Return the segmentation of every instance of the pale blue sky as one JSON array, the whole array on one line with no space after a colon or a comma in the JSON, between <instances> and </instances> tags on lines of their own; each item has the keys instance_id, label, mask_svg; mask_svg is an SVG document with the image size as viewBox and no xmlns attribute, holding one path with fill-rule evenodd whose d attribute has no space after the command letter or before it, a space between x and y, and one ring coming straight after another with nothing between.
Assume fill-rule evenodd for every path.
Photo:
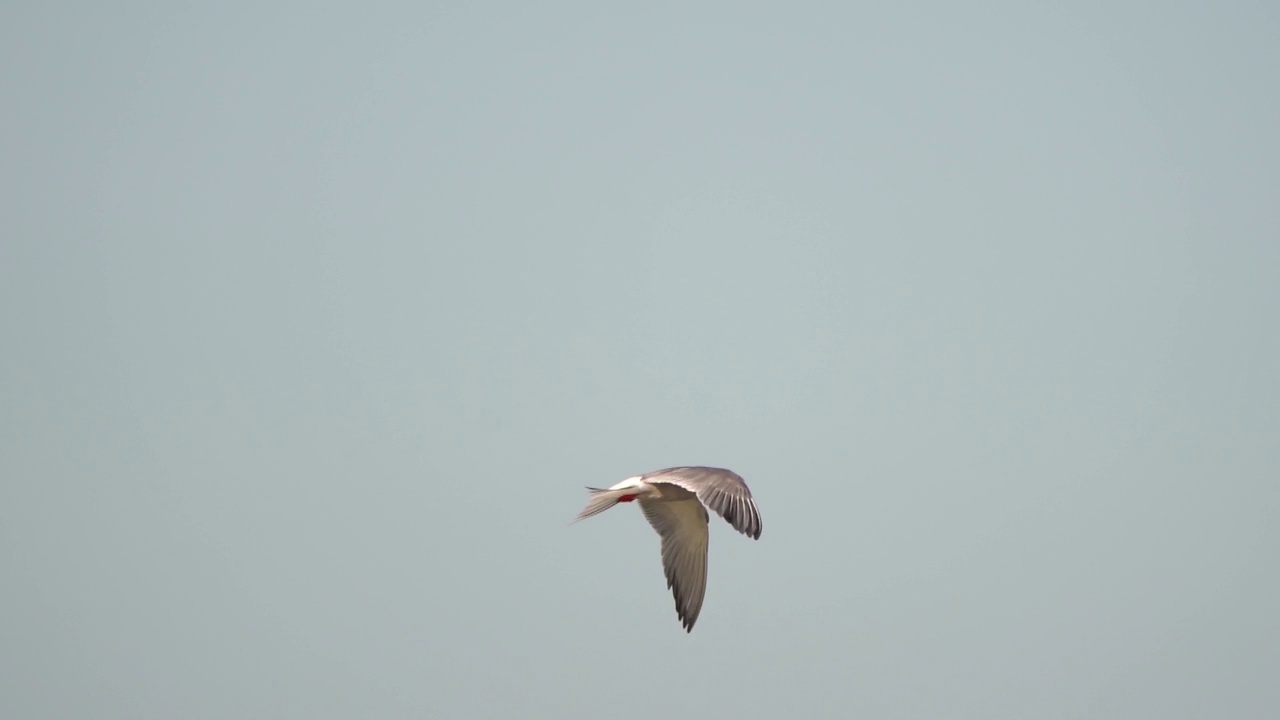
<instances>
[{"instance_id":1,"label":"pale blue sky","mask_svg":"<svg viewBox=\"0 0 1280 720\"><path fill-rule=\"evenodd\" d=\"M1280 701L1280 13L1275 3L618 4L114 4L9 2L0 16L0 545L0 716L7 718L1010 718L1276 718ZM691 636L677 622L651 530L631 506L567 527L591 486L678 463L730 466L748 478L763 512L765 534L755 543L714 522L707 604Z\"/></svg>"}]
</instances>

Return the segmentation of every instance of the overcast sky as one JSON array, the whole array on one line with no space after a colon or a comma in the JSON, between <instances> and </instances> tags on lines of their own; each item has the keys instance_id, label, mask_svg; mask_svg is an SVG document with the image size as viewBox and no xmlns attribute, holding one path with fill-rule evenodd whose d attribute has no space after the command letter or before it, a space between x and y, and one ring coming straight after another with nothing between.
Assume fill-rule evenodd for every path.
<instances>
[{"instance_id":1,"label":"overcast sky","mask_svg":"<svg viewBox=\"0 0 1280 720\"><path fill-rule=\"evenodd\" d=\"M5 3L0 12L0 713L4 718L516 718L532 720L671 718L1280 718L1280 9L1274 2L1056 3L388 3ZM681 463L730 467L746 477L763 512L764 536L753 542L713 518L708 599L693 634L682 631L662 576L657 538L633 505L569 526L593 487Z\"/></svg>"}]
</instances>

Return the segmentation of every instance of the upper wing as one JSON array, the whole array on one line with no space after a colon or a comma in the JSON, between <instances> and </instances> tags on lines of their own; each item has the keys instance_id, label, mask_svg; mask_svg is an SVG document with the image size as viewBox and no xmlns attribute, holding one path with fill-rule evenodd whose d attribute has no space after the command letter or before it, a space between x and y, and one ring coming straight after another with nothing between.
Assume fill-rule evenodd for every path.
<instances>
[{"instance_id":1,"label":"upper wing","mask_svg":"<svg viewBox=\"0 0 1280 720\"><path fill-rule=\"evenodd\" d=\"M744 480L737 474L727 469L704 467L676 467L661 470L642 476L643 481L655 483L661 482L674 484L695 493L700 501L723 518L738 531L757 540L762 533L762 521L756 504Z\"/></svg>"},{"instance_id":2,"label":"upper wing","mask_svg":"<svg viewBox=\"0 0 1280 720\"><path fill-rule=\"evenodd\" d=\"M672 591L678 616L687 632L691 631L699 615L704 600L707 574L708 515L701 503L692 497L685 500L639 500L639 504L646 518L661 537L661 553L668 586Z\"/></svg>"}]
</instances>

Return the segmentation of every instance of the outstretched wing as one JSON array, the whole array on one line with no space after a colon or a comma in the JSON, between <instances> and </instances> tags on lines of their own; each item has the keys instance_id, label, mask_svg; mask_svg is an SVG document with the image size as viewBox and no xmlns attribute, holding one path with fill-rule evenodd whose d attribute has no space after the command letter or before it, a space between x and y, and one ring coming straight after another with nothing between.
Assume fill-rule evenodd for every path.
<instances>
[{"instance_id":1,"label":"outstretched wing","mask_svg":"<svg viewBox=\"0 0 1280 720\"><path fill-rule=\"evenodd\" d=\"M640 500L639 504L646 518L661 537L661 553L668 586L672 591L678 616L687 632L691 632L703 605L707 576L708 520L707 511L697 499L690 497L684 500Z\"/></svg>"},{"instance_id":2,"label":"outstretched wing","mask_svg":"<svg viewBox=\"0 0 1280 720\"><path fill-rule=\"evenodd\" d=\"M673 467L641 476L643 481L653 483L670 483L693 492L702 503L720 516L738 531L757 540L762 533L762 523L758 508L745 481L737 474L727 469L704 467Z\"/></svg>"}]
</instances>

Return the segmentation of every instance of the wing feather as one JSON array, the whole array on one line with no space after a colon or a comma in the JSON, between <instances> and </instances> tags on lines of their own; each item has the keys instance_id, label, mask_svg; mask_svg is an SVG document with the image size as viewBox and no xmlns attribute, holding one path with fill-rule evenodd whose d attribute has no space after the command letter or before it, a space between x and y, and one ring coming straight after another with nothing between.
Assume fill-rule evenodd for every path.
<instances>
[{"instance_id":1,"label":"wing feather","mask_svg":"<svg viewBox=\"0 0 1280 720\"><path fill-rule=\"evenodd\" d=\"M738 531L757 540L762 532L762 522L758 508L745 481L737 474L727 469L695 466L664 469L642 476L643 481L653 483L666 483L673 484L695 493L699 501L720 516Z\"/></svg>"},{"instance_id":2,"label":"wing feather","mask_svg":"<svg viewBox=\"0 0 1280 720\"><path fill-rule=\"evenodd\" d=\"M646 518L661 538L661 552L665 576L673 595L678 616L687 632L691 631L700 613L705 595L707 571L708 529L708 513L700 502L691 497L684 500L639 500L639 504Z\"/></svg>"}]
</instances>

